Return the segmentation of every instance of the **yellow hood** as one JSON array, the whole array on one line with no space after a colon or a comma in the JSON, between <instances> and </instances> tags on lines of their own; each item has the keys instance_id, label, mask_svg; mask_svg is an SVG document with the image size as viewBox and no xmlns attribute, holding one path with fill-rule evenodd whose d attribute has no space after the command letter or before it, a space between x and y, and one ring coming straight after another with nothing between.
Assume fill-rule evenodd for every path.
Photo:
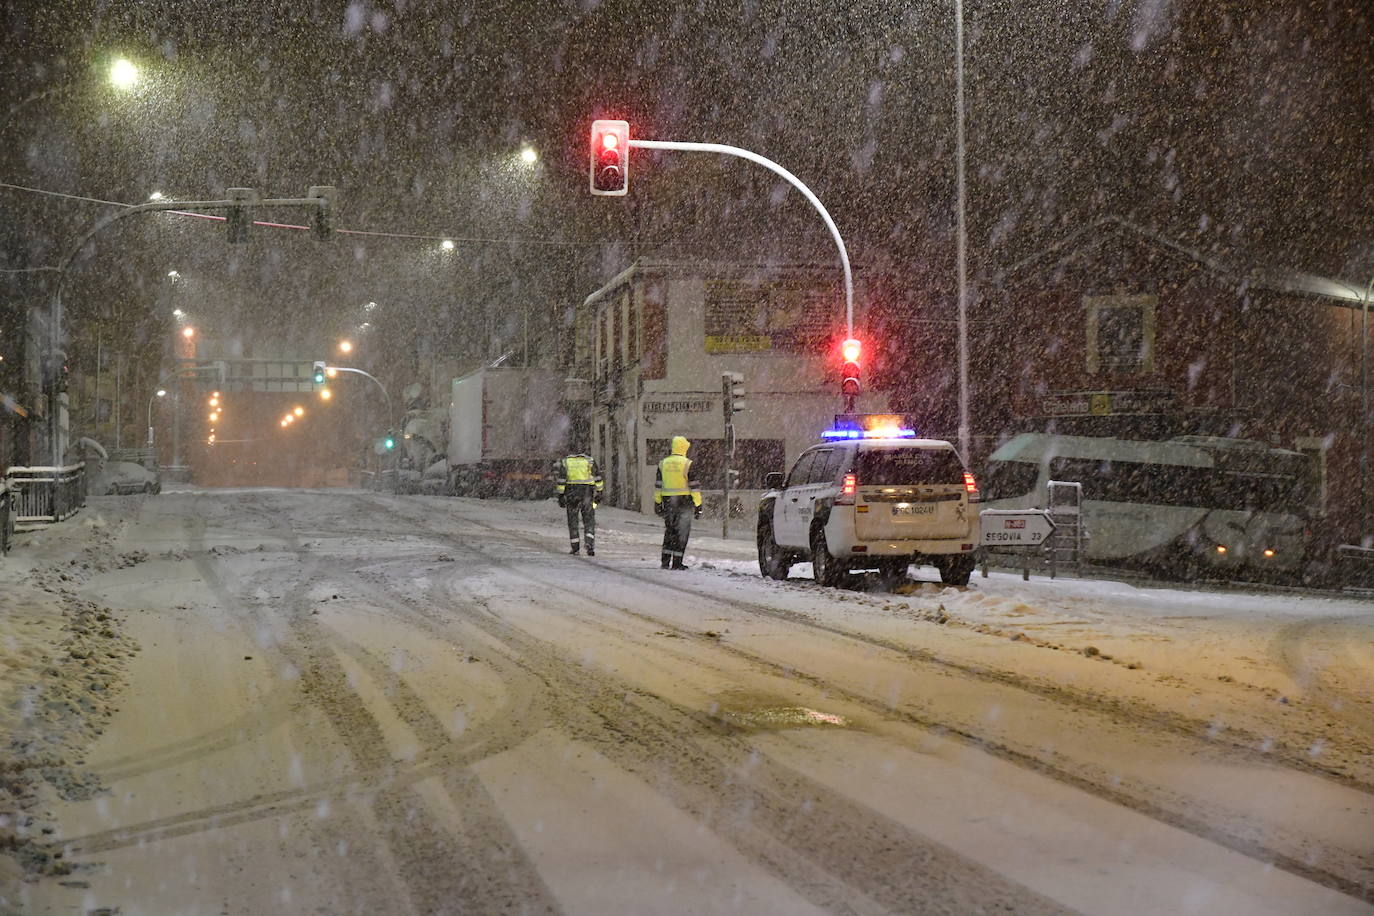
<instances>
[{"instance_id":1,"label":"yellow hood","mask_svg":"<svg viewBox=\"0 0 1374 916\"><path fill-rule=\"evenodd\" d=\"M671 443L671 450L673 455L686 456L690 445L689 440L682 436L673 436Z\"/></svg>"}]
</instances>

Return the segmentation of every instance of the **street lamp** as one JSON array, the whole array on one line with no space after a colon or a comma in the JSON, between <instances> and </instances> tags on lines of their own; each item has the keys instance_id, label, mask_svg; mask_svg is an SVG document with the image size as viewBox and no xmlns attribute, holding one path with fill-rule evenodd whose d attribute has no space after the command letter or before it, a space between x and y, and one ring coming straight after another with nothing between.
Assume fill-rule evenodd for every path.
<instances>
[{"instance_id":1,"label":"street lamp","mask_svg":"<svg viewBox=\"0 0 1374 916\"><path fill-rule=\"evenodd\" d=\"M110 70L110 81L117 89L126 90L131 88L137 83L139 75L137 67L131 62L125 58L119 58L112 63Z\"/></svg>"},{"instance_id":2,"label":"street lamp","mask_svg":"<svg viewBox=\"0 0 1374 916\"><path fill-rule=\"evenodd\" d=\"M327 388L321 388L319 391L319 395L322 400L330 400L332 397L332 392Z\"/></svg>"},{"instance_id":3,"label":"street lamp","mask_svg":"<svg viewBox=\"0 0 1374 916\"><path fill-rule=\"evenodd\" d=\"M354 347L350 340L345 339L340 341L338 348L341 353L347 354L351 352Z\"/></svg>"},{"instance_id":4,"label":"street lamp","mask_svg":"<svg viewBox=\"0 0 1374 916\"><path fill-rule=\"evenodd\" d=\"M521 160L528 165L532 165L538 161L538 152L531 147L527 146L521 150L520 155Z\"/></svg>"},{"instance_id":5,"label":"street lamp","mask_svg":"<svg viewBox=\"0 0 1374 916\"><path fill-rule=\"evenodd\" d=\"M150 194L148 199L151 201L158 201L163 199L164 195L159 191L155 191ZM176 276L176 271L171 271L168 276Z\"/></svg>"},{"instance_id":6,"label":"street lamp","mask_svg":"<svg viewBox=\"0 0 1374 916\"><path fill-rule=\"evenodd\" d=\"M155 399L166 397L168 391L164 388L158 388L148 402L147 409L147 444L148 448L152 448L154 444L154 429L152 421L152 410Z\"/></svg>"},{"instance_id":7,"label":"street lamp","mask_svg":"<svg viewBox=\"0 0 1374 916\"><path fill-rule=\"evenodd\" d=\"M296 417L303 416L304 412L303 407L295 406L292 411Z\"/></svg>"},{"instance_id":8,"label":"street lamp","mask_svg":"<svg viewBox=\"0 0 1374 916\"><path fill-rule=\"evenodd\" d=\"M188 326L181 331L183 337L189 340L195 335L195 331L194 327Z\"/></svg>"},{"instance_id":9,"label":"street lamp","mask_svg":"<svg viewBox=\"0 0 1374 916\"><path fill-rule=\"evenodd\" d=\"M452 251L455 247L454 241L450 239L444 239L441 243L441 248L446 251ZM375 303L370 303L370 305L375 305Z\"/></svg>"}]
</instances>

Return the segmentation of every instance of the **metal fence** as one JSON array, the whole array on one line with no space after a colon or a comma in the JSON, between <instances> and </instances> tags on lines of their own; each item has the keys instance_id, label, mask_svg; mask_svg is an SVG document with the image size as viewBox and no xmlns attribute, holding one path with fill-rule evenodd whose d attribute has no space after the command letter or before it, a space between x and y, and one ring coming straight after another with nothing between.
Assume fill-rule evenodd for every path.
<instances>
[{"instance_id":1,"label":"metal fence","mask_svg":"<svg viewBox=\"0 0 1374 916\"><path fill-rule=\"evenodd\" d=\"M55 523L70 517L86 504L86 484L84 463L79 463L65 467L11 467L6 475L11 494L14 519L16 524Z\"/></svg>"}]
</instances>

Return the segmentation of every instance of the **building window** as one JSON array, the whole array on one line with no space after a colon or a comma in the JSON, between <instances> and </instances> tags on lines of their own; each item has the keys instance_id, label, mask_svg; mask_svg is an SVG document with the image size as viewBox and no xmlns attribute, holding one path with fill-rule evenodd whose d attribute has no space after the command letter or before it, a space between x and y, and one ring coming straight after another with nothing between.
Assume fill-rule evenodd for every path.
<instances>
[{"instance_id":1,"label":"building window","mask_svg":"<svg viewBox=\"0 0 1374 916\"><path fill-rule=\"evenodd\" d=\"M1154 371L1156 311L1157 297L1150 295L1086 296L1084 300L1087 320L1087 366L1089 374L1110 373L1146 374Z\"/></svg>"},{"instance_id":2,"label":"building window","mask_svg":"<svg viewBox=\"0 0 1374 916\"><path fill-rule=\"evenodd\" d=\"M1315 516L1324 517L1327 513L1328 484L1327 477L1327 455L1332 443L1332 437L1302 437L1295 440L1296 450L1309 457L1310 463L1308 468L1309 474L1305 489L1307 500Z\"/></svg>"}]
</instances>

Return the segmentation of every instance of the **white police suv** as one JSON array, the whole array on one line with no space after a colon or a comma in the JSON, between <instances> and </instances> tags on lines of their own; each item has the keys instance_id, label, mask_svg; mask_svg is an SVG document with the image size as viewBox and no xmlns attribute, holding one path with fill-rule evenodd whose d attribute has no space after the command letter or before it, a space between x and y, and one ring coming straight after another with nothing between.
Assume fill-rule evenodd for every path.
<instances>
[{"instance_id":1,"label":"white police suv","mask_svg":"<svg viewBox=\"0 0 1374 916\"><path fill-rule=\"evenodd\" d=\"M885 416L837 417L836 428L823 433L823 442L803 452L787 474L768 473L756 523L760 573L774 579L785 579L792 564L810 560L817 584L835 586L851 571L876 568L885 578L899 578L913 561L935 565L944 584L966 585L975 566L975 546L979 540L977 484L950 442L919 438L897 418Z\"/></svg>"}]
</instances>

